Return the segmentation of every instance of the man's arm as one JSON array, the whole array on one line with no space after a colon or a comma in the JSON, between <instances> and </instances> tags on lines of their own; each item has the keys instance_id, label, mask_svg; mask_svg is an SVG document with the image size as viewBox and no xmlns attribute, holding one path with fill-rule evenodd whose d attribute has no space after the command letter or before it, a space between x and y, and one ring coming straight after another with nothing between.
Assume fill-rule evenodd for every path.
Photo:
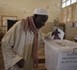
<instances>
[{"instance_id":1,"label":"man's arm","mask_svg":"<svg viewBox=\"0 0 77 70\"><path fill-rule=\"evenodd\" d=\"M19 56L16 54L16 53L13 49L16 37L17 30L17 26L16 25L12 27L6 34L3 38L2 41L2 50L4 59L5 67L6 70L8 69L14 65L23 58ZM13 47L12 48L12 46L13 46Z\"/></svg>"}]
</instances>

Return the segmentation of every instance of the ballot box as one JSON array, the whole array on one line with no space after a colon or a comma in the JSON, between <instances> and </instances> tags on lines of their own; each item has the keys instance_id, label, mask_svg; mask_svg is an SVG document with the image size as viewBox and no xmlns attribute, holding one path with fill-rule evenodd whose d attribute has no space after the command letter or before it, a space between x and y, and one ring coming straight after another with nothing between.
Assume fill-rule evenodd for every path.
<instances>
[{"instance_id":1,"label":"ballot box","mask_svg":"<svg viewBox=\"0 0 77 70\"><path fill-rule=\"evenodd\" d=\"M77 70L77 43L67 40L47 40L43 41L45 42L45 61L46 69L49 70Z\"/></svg>"}]
</instances>

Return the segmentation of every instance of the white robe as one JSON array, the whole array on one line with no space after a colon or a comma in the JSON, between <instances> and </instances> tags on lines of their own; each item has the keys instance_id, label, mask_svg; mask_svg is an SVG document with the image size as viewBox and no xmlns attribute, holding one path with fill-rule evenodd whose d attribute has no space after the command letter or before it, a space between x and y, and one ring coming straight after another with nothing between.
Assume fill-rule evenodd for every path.
<instances>
[{"instance_id":1,"label":"white robe","mask_svg":"<svg viewBox=\"0 0 77 70\"><path fill-rule=\"evenodd\" d=\"M2 50L4 59L5 69L6 70L32 70L32 60L31 56L32 46L34 36L33 32L28 29L27 28L26 32L24 31L22 26L21 21L18 21L6 34L3 38L2 41ZM25 61L24 68L20 68L15 64L23 58ZM11 47L14 46L13 48ZM41 37L43 36L39 36ZM41 39L43 38L39 38Z\"/></svg>"}]
</instances>

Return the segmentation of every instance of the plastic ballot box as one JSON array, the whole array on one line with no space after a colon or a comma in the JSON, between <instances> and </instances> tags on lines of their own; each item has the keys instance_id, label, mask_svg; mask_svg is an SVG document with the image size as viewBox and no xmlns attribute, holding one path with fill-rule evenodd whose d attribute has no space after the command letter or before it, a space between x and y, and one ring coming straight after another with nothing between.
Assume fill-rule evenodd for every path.
<instances>
[{"instance_id":1,"label":"plastic ballot box","mask_svg":"<svg viewBox=\"0 0 77 70\"><path fill-rule=\"evenodd\" d=\"M77 70L77 43L67 40L47 40L43 41L45 42L45 61L46 69L49 70Z\"/></svg>"}]
</instances>

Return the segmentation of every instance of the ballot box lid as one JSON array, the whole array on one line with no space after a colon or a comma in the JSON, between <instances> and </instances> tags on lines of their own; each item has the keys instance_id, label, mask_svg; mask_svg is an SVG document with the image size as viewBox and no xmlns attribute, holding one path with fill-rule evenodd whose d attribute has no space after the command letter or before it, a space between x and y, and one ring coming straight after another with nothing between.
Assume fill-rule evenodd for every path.
<instances>
[{"instance_id":1,"label":"ballot box lid","mask_svg":"<svg viewBox=\"0 0 77 70\"><path fill-rule=\"evenodd\" d=\"M72 51L70 50L77 52L77 43L75 42L74 42L67 40L44 40L45 44L49 44L51 46L48 46L52 49L56 50L57 49L59 51Z\"/></svg>"}]
</instances>

